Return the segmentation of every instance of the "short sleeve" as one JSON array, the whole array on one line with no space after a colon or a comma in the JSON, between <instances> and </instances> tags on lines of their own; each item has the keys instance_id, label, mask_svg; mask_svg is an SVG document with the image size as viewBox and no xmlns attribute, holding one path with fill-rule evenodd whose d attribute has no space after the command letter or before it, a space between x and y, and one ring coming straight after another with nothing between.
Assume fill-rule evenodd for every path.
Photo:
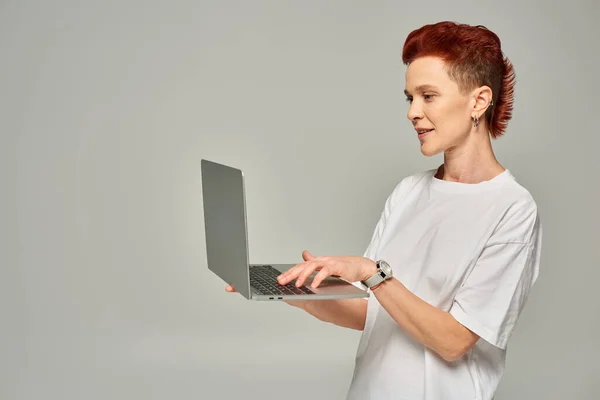
<instances>
[{"instance_id":1,"label":"short sleeve","mask_svg":"<svg viewBox=\"0 0 600 400\"><path fill-rule=\"evenodd\" d=\"M369 243L363 254L363 257L368 258L375 261L376 255L379 248L380 242L387 223L387 221L399 196L399 193L406 180L406 178L399 183L385 201L384 206L374 230ZM360 282L353 282L352 284L357 287L363 289L365 289Z\"/></svg>"},{"instance_id":2,"label":"short sleeve","mask_svg":"<svg viewBox=\"0 0 600 400\"><path fill-rule=\"evenodd\" d=\"M381 214L379 221L377 223L369 244L364 252L363 257L371 259L374 259L382 234L383 230L385 229L386 221L385 209Z\"/></svg>"},{"instance_id":3,"label":"short sleeve","mask_svg":"<svg viewBox=\"0 0 600 400\"><path fill-rule=\"evenodd\" d=\"M369 244L363 255L363 257L375 260L375 259L383 233L390 215L394 207L401 196L401 192L406 185L410 178L410 176L401 180L396 186L392 192L387 198L386 200L378 222L373 233Z\"/></svg>"},{"instance_id":4,"label":"short sleeve","mask_svg":"<svg viewBox=\"0 0 600 400\"><path fill-rule=\"evenodd\" d=\"M381 213L380 218L376 225L369 244L363 254L363 257L367 258L374 260L377 250L379 246L380 240L386 224L389 213L391 196L389 196L385 203L384 209ZM365 289L360 282L350 282L355 286L361 289Z\"/></svg>"},{"instance_id":5,"label":"short sleeve","mask_svg":"<svg viewBox=\"0 0 600 400\"><path fill-rule=\"evenodd\" d=\"M501 243L495 242L484 249L471 272L455 296L450 313L457 321L491 344L502 349L506 349L507 342L515 326L539 273L541 242L541 228L537 219L532 233L531 240L524 242L509 242Z\"/></svg>"}]
</instances>

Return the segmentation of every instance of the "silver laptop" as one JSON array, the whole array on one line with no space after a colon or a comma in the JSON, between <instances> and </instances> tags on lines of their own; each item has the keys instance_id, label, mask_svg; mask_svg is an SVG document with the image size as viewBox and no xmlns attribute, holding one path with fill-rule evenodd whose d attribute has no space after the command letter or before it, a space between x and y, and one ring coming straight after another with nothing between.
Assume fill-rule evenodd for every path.
<instances>
[{"instance_id":1,"label":"silver laptop","mask_svg":"<svg viewBox=\"0 0 600 400\"><path fill-rule=\"evenodd\" d=\"M276 279L277 275L297 264L249 264L244 176L241 170L214 162L202 159L201 167L206 245L208 268L226 282L231 285L247 299L277 301L294 299L317 300L369 297L369 293L340 278L328 277L315 289L309 287L316 273L312 274L302 287L296 287L295 280L286 285L280 285Z\"/></svg>"}]
</instances>

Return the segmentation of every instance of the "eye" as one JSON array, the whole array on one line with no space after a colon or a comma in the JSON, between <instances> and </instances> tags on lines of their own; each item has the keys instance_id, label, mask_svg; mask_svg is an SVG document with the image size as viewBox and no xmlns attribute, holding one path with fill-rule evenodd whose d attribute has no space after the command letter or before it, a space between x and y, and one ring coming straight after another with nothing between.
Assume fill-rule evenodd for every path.
<instances>
[{"instance_id":1,"label":"eye","mask_svg":"<svg viewBox=\"0 0 600 400\"><path fill-rule=\"evenodd\" d=\"M434 96L435 95L429 94L424 94L423 96L426 102L427 101L432 101Z\"/></svg>"},{"instance_id":2,"label":"eye","mask_svg":"<svg viewBox=\"0 0 600 400\"><path fill-rule=\"evenodd\" d=\"M411 97L407 97L406 100L407 101L405 102L412 103L413 98Z\"/></svg>"}]
</instances>

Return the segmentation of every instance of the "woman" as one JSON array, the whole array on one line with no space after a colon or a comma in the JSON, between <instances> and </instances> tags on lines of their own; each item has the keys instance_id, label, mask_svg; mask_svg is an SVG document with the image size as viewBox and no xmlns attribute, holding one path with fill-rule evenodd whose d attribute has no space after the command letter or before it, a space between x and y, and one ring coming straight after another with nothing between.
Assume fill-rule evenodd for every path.
<instances>
[{"instance_id":1,"label":"woman","mask_svg":"<svg viewBox=\"0 0 600 400\"><path fill-rule=\"evenodd\" d=\"M372 293L369 299L292 302L319 319L346 327L363 330L348 399L492 399L504 371L507 342L538 274L541 245L541 225L535 200L495 158L490 139L502 136L511 117L515 79L512 65L502 54L499 37L484 27L443 22L423 27L410 33L404 45L403 60L407 66L405 94L409 103L408 118L414 126L423 153L427 157L444 152L444 163L438 168L405 177L389 196L364 257L315 257L303 251L304 262L281 274L278 283L303 285L314 271L319 271L310 284L316 288L326 276L335 275L352 282L364 282ZM378 272L386 272L388 264L391 268L383 278Z\"/></svg>"}]
</instances>

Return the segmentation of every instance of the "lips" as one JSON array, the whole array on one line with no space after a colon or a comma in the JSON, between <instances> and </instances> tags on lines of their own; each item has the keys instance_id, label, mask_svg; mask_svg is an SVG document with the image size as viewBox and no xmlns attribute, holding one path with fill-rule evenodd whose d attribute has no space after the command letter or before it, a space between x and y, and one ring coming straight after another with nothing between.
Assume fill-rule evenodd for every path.
<instances>
[{"instance_id":1,"label":"lips","mask_svg":"<svg viewBox=\"0 0 600 400\"><path fill-rule=\"evenodd\" d=\"M417 129L418 137L420 139L427 135L434 130L432 129Z\"/></svg>"}]
</instances>

